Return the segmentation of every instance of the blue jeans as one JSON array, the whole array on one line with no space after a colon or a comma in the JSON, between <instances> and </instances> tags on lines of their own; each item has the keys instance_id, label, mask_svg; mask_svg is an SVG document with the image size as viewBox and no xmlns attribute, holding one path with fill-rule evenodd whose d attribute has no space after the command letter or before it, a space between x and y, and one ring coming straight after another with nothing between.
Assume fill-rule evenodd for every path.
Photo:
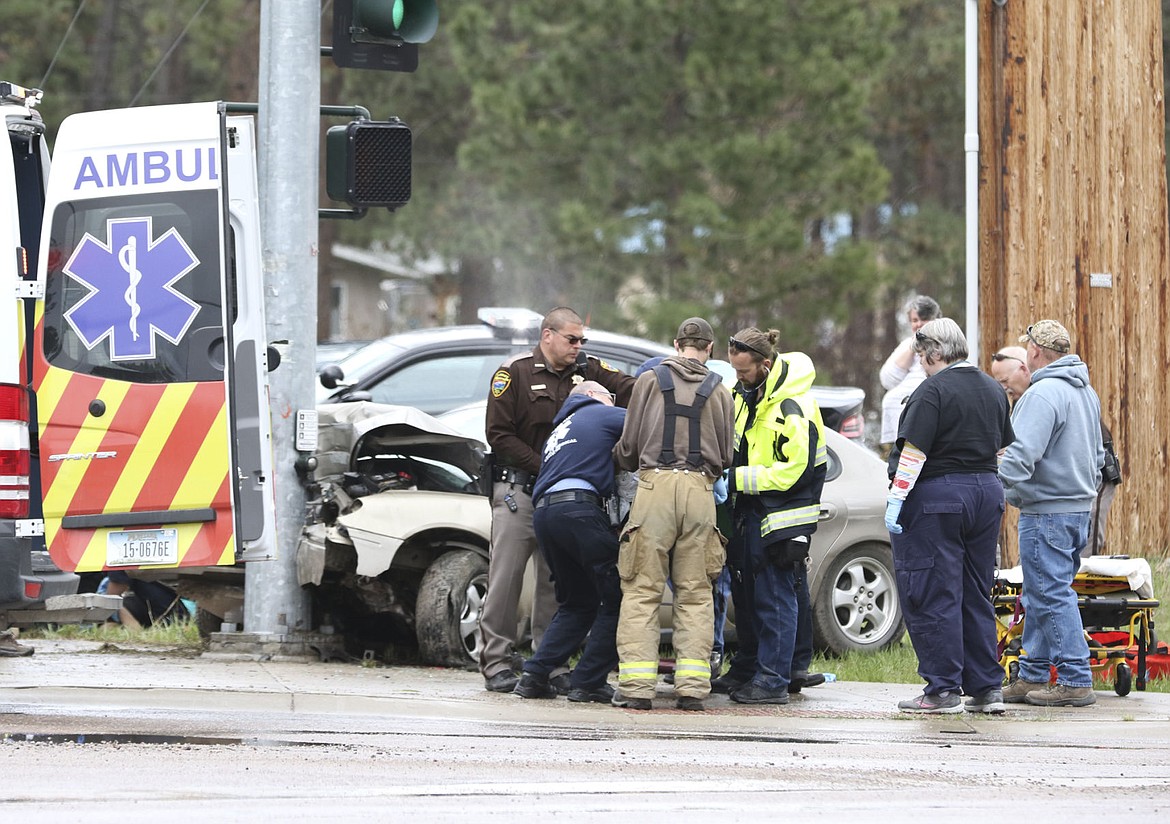
<instances>
[{"instance_id":1,"label":"blue jeans","mask_svg":"<svg viewBox=\"0 0 1170 824\"><path fill-rule=\"evenodd\" d=\"M533 657L524 663L524 672L545 677L565 663L584 644L584 651L570 675L573 688L595 689L606 683L608 675L617 665L616 632L622 594L617 568L618 540L603 509L587 502L565 502L537 508L534 513L534 527L539 548L551 568L558 607Z\"/></svg>"},{"instance_id":2,"label":"blue jeans","mask_svg":"<svg viewBox=\"0 0 1170 824\"><path fill-rule=\"evenodd\" d=\"M728 547L728 561L733 573L732 593L737 611L738 649L728 673L736 680L750 680L765 690L786 689L791 680L797 638L798 616L797 575L793 566L780 567L768 559L768 549L760 534L761 516L754 511L741 516L737 515L735 535Z\"/></svg>"},{"instance_id":3,"label":"blue jeans","mask_svg":"<svg viewBox=\"0 0 1170 824\"><path fill-rule=\"evenodd\" d=\"M1087 687L1092 685L1088 646L1072 582L1080 563L1080 551L1087 544L1090 512L1073 513L1021 514L1018 527L1020 560L1023 574L1024 629L1022 641L1024 652L1019 661L1019 677L1027 681L1049 683L1051 665L1057 669L1057 683L1073 687Z\"/></svg>"}]
</instances>

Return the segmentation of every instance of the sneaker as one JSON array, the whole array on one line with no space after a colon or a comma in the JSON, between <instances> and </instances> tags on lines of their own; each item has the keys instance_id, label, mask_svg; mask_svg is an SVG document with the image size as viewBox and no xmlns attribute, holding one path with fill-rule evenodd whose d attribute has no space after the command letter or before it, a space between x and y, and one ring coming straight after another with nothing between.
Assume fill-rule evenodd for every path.
<instances>
[{"instance_id":1,"label":"sneaker","mask_svg":"<svg viewBox=\"0 0 1170 824\"><path fill-rule=\"evenodd\" d=\"M1026 702L1031 705L1055 707L1082 707L1094 704L1096 699L1092 687L1074 687L1063 684L1050 684L1034 690L1026 694Z\"/></svg>"},{"instance_id":2,"label":"sneaker","mask_svg":"<svg viewBox=\"0 0 1170 824\"><path fill-rule=\"evenodd\" d=\"M523 698L532 699L556 698L558 694L557 689L552 685L547 677L525 672L520 678L513 689L513 693Z\"/></svg>"},{"instance_id":3,"label":"sneaker","mask_svg":"<svg viewBox=\"0 0 1170 824\"><path fill-rule=\"evenodd\" d=\"M711 692L715 694L729 694L741 688L746 685L749 681L737 678L729 672L714 679L710 683Z\"/></svg>"},{"instance_id":4,"label":"sneaker","mask_svg":"<svg viewBox=\"0 0 1170 824\"><path fill-rule=\"evenodd\" d=\"M754 683L749 683L730 693L731 700L738 703L747 704L774 704L783 705L789 703L789 693L785 687L778 690L773 690L762 687Z\"/></svg>"},{"instance_id":5,"label":"sneaker","mask_svg":"<svg viewBox=\"0 0 1170 824\"><path fill-rule=\"evenodd\" d=\"M572 688L567 694L567 698L570 702L581 703L586 703L590 702L599 703L611 703L614 697L615 689L610 685L606 683L594 688Z\"/></svg>"},{"instance_id":6,"label":"sneaker","mask_svg":"<svg viewBox=\"0 0 1170 824\"><path fill-rule=\"evenodd\" d=\"M12 632L8 631L0 632L0 657L24 657L34 655L34 648L29 646L23 645L18 642Z\"/></svg>"},{"instance_id":7,"label":"sneaker","mask_svg":"<svg viewBox=\"0 0 1170 824\"><path fill-rule=\"evenodd\" d=\"M520 679L510 670L503 670L491 676L485 677L485 689L492 692L509 693L513 692Z\"/></svg>"},{"instance_id":8,"label":"sneaker","mask_svg":"<svg viewBox=\"0 0 1170 824\"><path fill-rule=\"evenodd\" d=\"M1017 678L1009 683L1002 691L1003 701L1006 703L1025 703L1027 694L1032 691L1043 688L1046 684L1042 682L1032 682Z\"/></svg>"},{"instance_id":9,"label":"sneaker","mask_svg":"<svg viewBox=\"0 0 1170 824\"><path fill-rule=\"evenodd\" d=\"M676 702L677 709L689 711L705 711L704 699L692 696L680 696Z\"/></svg>"},{"instance_id":10,"label":"sneaker","mask_svg":"<svg viewBox=\"0 0 1170 824\"><path fill-rule=\"evenodd\" d=\"M825 677L823 673L810 673L806 671L794 671L788 689L789 693L800 693L804 687L818 686L825 683Z\"/></svg>"},{"instance_id":11,"label":"sneaker","mask_svg":"<svg viewBox=\"0 0 1170 824\"><path fill-rule=\"evenodd\" d=\"M652 701L648 698L643 698L625 697L618 689L614 694L611 700L611 704L616 707L638 710L652 710Z\"/></svg>"},{"instance_id":12,"label":"sneaker","mask_svg":"<svg viewBox=\"0 0 1170 824\"><path fill-rule=\"evenodd\" d=\"M971 696L964 703L964 710L972 713L1003 714L1006 709L1002 689L994 688Z\"/></svg>"},{"instance_id":13,"label":"sneaker","mask_svg":"<svg viewBox=\"0 0 1170 824\"><path fill-rule=\"evenodd\" d=\"M567 695L572 688L570 673L565 672L548 679L550 683L555 690L557 695Z\"/></svg>"},{"instance_id":14,"label":"sneaker","mask_svg":"<svg viewBox=\"0 0 1170 824\"><path fill-rule=\"evenodd\" d=\"M951 714L964 712L958 693L947 691L936 694L923 694L915 698L898 702L899 711L929 714Z\"/></svg>"}]
</instances>

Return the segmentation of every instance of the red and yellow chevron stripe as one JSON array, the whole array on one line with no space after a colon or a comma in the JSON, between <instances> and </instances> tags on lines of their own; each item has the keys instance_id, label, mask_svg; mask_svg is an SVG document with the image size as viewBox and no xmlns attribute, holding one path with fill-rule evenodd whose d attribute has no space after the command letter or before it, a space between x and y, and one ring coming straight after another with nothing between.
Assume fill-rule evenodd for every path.
<instances>
[{"instance_id":1,"label":"red and yellow chevron stripe","mask_svg":"<svg viewBox=\"0 0 1170 824\"><path fill-rule=\"evenodd\" d=\"M134 384L70 372L49 365L38 357L36 390L39 422L45 538L53 561L64 570L97 571L105 566L108 533L135 526L132 512L213 508L214 521L168 525L179 529L179 566L225 565L235 563L235 542L230 481L230 437L224 383ZM84 529L64 528L61 519L67 515L128 514L121 526ZM88 409L95 399L105 404L105 413L96 417Z\"/></svg>"}]
</instances>

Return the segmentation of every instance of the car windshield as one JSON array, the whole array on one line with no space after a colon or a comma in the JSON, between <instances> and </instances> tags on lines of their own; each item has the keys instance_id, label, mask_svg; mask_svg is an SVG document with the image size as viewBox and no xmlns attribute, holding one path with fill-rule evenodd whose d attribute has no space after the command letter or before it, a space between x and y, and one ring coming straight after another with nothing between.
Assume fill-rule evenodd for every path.
<instances>
[{"instance_id":1,"label":"car windshield","mask_svg":"<svg viewBox=\"0 0 1170 824\"><path fill-rule=\"evenodd\" d=\"M405 347L384 338L372 342L354 351L338 363L345 377L346 383L353 383L362 379L381 365L406 351Z\"/></svg>"}]
</instances>

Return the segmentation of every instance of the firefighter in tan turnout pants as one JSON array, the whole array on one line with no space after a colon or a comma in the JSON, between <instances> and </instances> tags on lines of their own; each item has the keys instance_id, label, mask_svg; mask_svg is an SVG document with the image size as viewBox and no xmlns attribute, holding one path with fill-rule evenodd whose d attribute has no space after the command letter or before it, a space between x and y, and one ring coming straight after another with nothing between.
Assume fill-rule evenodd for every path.
<instances>
[{"instance_id":1,"label":"firefighter in tan turnout pants","mask_svg":"<svg viewBox=\"0 0 1170 824\"><path fill-rule=\"evenodd\" d=\"M656 690L660 631L657 617L668 575L674 583L673 642L676 653L675 684L679 709L700 710L710 690L710 656L713 640L712 583L724 566L723 541L716 528L713 483L732 462L734 407L729 391L705 365L710 356L714 337L710 324L702 318L689 318L681 324L674 342L677 353L637 379L621 438L613 450L619 469L638 472L638 488L621 541L618 563L623 595L618 628L619 688L612 702L617 706L648 710Z\"/></svg>"}]
</instances>

